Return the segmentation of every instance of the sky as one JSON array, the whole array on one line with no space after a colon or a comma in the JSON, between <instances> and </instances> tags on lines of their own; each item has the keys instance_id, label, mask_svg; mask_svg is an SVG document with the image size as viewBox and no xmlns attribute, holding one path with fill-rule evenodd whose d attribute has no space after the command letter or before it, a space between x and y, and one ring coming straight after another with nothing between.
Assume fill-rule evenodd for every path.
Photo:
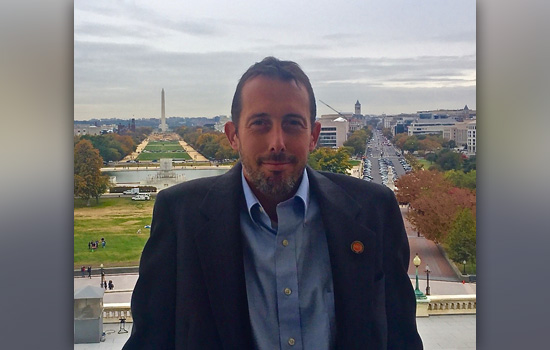
<instances>
[{"instance_id":1,"label":"sky","mask_svg":"<svg viewBox=\"0 0 550 350\"><path fill-rule=\"evenodd\" d=\"M355 0L339 1L317 0L237 0L133 1L75 0L74 5L74 120L114 118L159 118L161 113L161 90L165 89L166 117L211 117L230 114L231 102L238 79L250 66L268 56L297 62L309 77L317 99L318 115L336 113L320 101L343 113L353 112L357 99L362 105L361 113L370 115L412 113L423 110L476 108L476 0Z\"/></svg>"}]
</instances>

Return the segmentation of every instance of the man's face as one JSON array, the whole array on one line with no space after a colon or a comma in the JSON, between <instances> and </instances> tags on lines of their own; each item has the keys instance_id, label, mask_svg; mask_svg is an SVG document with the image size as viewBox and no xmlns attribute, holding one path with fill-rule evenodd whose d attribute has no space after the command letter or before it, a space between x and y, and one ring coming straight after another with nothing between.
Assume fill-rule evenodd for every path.
<instances>
[{"instance_id":1,"label":"man's face","mask_svg":"<svg viewBox=\"0 0 550 350\"><path fill-rule=\"evenodd\" d=\"M314 149L320 132L320 123L311 125L309 107L309 98L305 87L298 85L293 81L285 82L278 79L260 76L251 79L244 84L242 91L242 108L238 128L231 122L226 123L226 134L233 148L239 152L244 171L244 175L253 190L258 191L270 199L281 201L293 195L306 165L309 152Z\"/></svg>"}]
</instances>

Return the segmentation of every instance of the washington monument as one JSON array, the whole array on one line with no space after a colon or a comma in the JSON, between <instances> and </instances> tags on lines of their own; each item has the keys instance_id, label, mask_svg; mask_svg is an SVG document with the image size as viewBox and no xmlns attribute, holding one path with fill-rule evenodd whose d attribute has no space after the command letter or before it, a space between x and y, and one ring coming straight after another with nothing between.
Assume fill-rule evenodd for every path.
<instances>
[{"instance_id":1,"label":"washington monument","mask_svg":"<svg viewBox=\"0 0 550 350\"><path fill-rule=\"evenodd\" d=\"M165 115L165 96L164 89L162 89L161 94L161 124L160 122L159 128L161 131L162 132L166 132L168 128L166 124Z\"/></svg>"}]
</instances>

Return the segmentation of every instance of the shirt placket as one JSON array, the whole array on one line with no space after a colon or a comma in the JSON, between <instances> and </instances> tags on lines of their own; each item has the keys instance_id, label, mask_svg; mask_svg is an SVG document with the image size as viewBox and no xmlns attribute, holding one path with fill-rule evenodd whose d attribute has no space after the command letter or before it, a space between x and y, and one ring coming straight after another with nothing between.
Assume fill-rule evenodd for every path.
<instances>
[{"instance_id":1,"label":"shirt placket","mask_svg":"<svg viewBox=\"0 0 550 350\"><path fill-rule=\"evenodd\" d=\"M278 207L279 224L276 241L277 245L275 255L276 281L277 289L277 306L278 312L280 344L282 349L302 349L303 345L301 331L301 325L299 305L298 274L297 268L296 243L297 230L300 229L299 223L289 218L297 218L292 213L292 207L291 203L286 203L289 204Z\"/></svg>"}]
</instances>

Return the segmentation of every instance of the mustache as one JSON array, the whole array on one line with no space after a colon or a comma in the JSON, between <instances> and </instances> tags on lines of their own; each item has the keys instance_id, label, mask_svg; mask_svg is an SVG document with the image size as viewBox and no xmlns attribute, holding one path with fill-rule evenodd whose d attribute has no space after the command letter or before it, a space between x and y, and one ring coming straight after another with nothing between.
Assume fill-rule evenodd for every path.
<instances>
[{"instance_id":1,"label":"mustache","mask_svg":"<svg viewBox=\"0 0 550 350\"><path fill-rule=\"evenodd\" d=\"M298 162L296 156L280 152L281 153L274 153L264 157L259 157L258 162L261 163L268 161L277 162L285 162L294 163Z\"/></svg>"}]
</instances>

